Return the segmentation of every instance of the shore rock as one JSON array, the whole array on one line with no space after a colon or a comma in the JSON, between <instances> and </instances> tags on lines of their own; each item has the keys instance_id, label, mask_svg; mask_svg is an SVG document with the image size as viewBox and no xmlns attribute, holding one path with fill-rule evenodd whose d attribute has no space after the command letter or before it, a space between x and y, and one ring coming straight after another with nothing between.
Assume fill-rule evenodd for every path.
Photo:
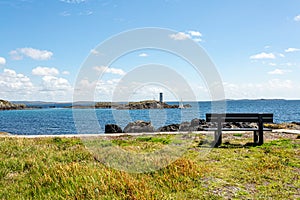
<instances>
[{"instance_id":1,"label":"shore rock","mask_svg":"<svg viewBox=\"0 0 300 200\"><path fill-rule=\"evenodd\" d=\"M154 132L155 129L154 128L152 124L150 123L152 122L147 122L140 120L137 121L129 123L126 127L125 127L123 132L126 133L137 133L150 132Z\"/></svg>"},{"instance_id":2,"label":"shore rock","mask_svg":"<svg viewBox=\"0 0 300 200\"><path fill-rule=\"evenodd\" d=\"M223 128L236 128L234 129L239 128L258 128L258 127L257 123L241 122L231 122L227 123L223 123Z\"/></svg>"},{"instance_id":3,"label":"shore rock","mask_svg":"<svg viewBox=\"0 0 300 200\"><path fill-rule=\"evenodd\" d=\"M164 126L157 129L158 132L169 132L186 131L202 131L205 129L203 128L208 128L209 126L206 122L205 120L201 119L194 119L190 122L183 122L180 124L173 124Z\"/></svg>"},{"instance_id":4,"label":"shore rock","mask_svg":"<svg viewBox=\"0 0 300 200\"><path fill-rule=\"evenodd\" d=\"M106 124L105 127L105 133L122 133L122 131L123 133L122 128L115 124Z\"/></svg>"},{"instance_id":5,"label":"shore rock","mask_svg":"<svg viewBox=\"0 0 300 200\"><path fill-rule=\"evenodd\" d=\"M165 126L158 128L158 130L156 131L161 132L175 132L179 131L179 126L181 125L177 124L172 124L170 125Z\"/></svg>"},{"instance_id":6,"label":"shore rock","mask_svg":"<svg viewBox=\"0 0 300 200\"><path fill-rule=\"evenodd\" d=\"M300 126L300 122L292 122L290 123L296 125Z\"/></svg>"},{"instance_id":7,"label":"shore rock","mask_svg":"<svg viewBox=\"0 0 300 200\"><path fill-rule=\"evenodd\" d=\"M179 127L179 131L191 131L191 123L189 122L182 122Z\"/></svg>"},{"instance_id":8,"label":"shore rock","mask_svg":"<svg viewBox=\"0 0 300 200\"><path fill-rule=\"evenodd\" d=\"M191 126L195 126L204 125L206 124L206 121L204 119L200 119L196 118L192 120L191 121Z\"/></svg>"}]
</instances>

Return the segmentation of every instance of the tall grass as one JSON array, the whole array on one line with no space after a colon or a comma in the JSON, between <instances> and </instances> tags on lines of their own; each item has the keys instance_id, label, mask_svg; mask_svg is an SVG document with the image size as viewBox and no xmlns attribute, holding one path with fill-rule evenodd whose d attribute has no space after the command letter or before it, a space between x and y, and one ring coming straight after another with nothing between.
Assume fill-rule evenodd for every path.
<instances>
[{"instance_id":1,"label":"tall grass","mask_svg":"<svg viewBox=\"0 0 300 200\"><path fill-rule=\"evenodd\" d=\"M300 143L298 139L288 140L275 140L258 147L234 146L229 144L213 149L206 156L202 155L202 147L197 147L196 143L180 158L163 169L146 173L130 173L113 169L108 167L97 160L84 145L80 139L72 138L25 139L2 137L0 141L0 199L295 199L300 198ZM156 147L169 144L171 138L158 136L137 138L115 139L111 142L129 151L137 151L137 145L144 151L152 150L151 144Z\"/></svg>"}]
</instances>

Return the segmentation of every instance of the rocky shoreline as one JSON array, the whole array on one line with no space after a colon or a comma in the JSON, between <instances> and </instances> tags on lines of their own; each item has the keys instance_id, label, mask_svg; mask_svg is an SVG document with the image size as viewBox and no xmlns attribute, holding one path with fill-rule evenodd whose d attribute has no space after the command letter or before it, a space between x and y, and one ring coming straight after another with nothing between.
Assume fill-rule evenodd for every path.
<instances>
[{"instance_id":1,"label":"rocky shoreline","mask_svg":"<svg viewBox=\"0 0 300 200\"><path fill-rule=\"evenodd\" d=\"M119 126L115 124L105 124L105 133L140 133L163 132L176 132L180 131L187 132L198 131L202 131L208 128L215 128L217 123L209 123L202 119L194 119L189 122L183 122L180 124L172 124L161 127L157 129L154 128L151 122L148 122L140 120L133 122L131 122L123 129ZM263 125L267 128L276 129L283 129L300 130L300 122L290 122L292 123L272 124L267 124ZM230 123L224 123L223 128L233 129L242 128L258 128L257 123L237 122Z\"/></svg>"},{"instance_id":2,"label":"rocky shoreline","mask_svg":"<svg viewBox=\"0 0 300 200\"><path fill-rule=\"evenodd\" d=\"M0 98L0 110L19 110L26 109L26 105L24 104L15 104L5 100L1 100Z\"/></svg>"},{"instance_id":3,"label":"rocky shoreline","mask_svg":"<svg viewBox=\"0 0 300 200\"><path fill-rule=\"evenodd\" d=\"M172 124L161 127L157 129L154 128L151 122L146 122L141 120L129 123L123 130L117 125L113 124L107 124L105 127L105 133L130 133L151 132L173 132L184 131L182 132L191 131L202 131L206 128L211 128L216 127L216 124L212 123L207 123L205 120L201 119L194 119L189 122L183 122L180 124ZM253 123L226 123L223 127L230 128L257 128L257 124Z\"/></svg>"}]
</instances>

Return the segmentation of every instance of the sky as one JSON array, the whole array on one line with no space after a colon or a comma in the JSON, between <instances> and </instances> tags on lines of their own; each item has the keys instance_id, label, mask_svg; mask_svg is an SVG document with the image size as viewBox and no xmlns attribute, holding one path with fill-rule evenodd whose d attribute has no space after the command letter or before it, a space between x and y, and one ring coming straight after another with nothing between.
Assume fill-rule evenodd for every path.
<instances>
[{"instance_id":1,"label":"sky","mask_svg":"<svg viewBox=\"0 0 300 200\"><path fill-rule=\"evenodd\" d=\"M35 100L46 101L72 101L76 84L80 82L83 88L95 83L94 100L99 101L111 101L115 92L115 88L139 66L153 63L165 65L181 76L187 83L194 93L196 101L211 100L211 94L203 77L185 60L175 55L155 49L140 49L124 55L117 59L108 66L96 65L91 68L96 72L103 74L96 83L78 80L80 71L90 56L99 54L97 47L106 40L126 31L150 27L154 27L176 31L169 38L179 42L185 40L191 40L204 50L215 65L223 84L225 99L300 99L300 0L225 0L118 0L0 0L0 99L15 101ZM131 100L158 99L158 92L165 92L165 100L192 100L178 95L172 89L150 82L139 87L127 98Z\"/></svg>"}]
</instances>

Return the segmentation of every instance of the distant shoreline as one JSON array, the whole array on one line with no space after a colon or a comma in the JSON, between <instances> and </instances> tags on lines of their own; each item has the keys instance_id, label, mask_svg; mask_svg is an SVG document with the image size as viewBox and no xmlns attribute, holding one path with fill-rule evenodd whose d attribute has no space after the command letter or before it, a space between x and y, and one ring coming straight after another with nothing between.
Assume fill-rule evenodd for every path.
<instances>
[{"instance_id":1,"label":"distant shoreline","mask_svg":"<svg viewBox=\"0 0 300 200\"><path fill-rule=\"evenodd\" d=\"M11 101L12 103L17 104L25 104L26 106L25 110L43 109L60 108L65 108L86 109L92 109L97 108L94 104L101 103L108 103L118 105L122 105L130 103L128 102L111 102L107 101L105 102L87 101L67 102L57 102L37 101ZM225 99L227 100L212 101L204 101L206 100L198 101L183 101L183 104L198 103L223 102L224 101L226 102L245 101L254 101L252 102L259 101L300 101L300 99L248 99ZM177 101L165 101L165 103L172 105L177 104L177 105L181 102ZM101 107L104 108L106 107Z\"/></svg>"},{"instance_id":2,"label":"distant shoreline","mask_svg":"<svg viewBox=\"0 0 300 200\"><path fill-rule=\"evenodd\" d=\"M83 104L90 103L104 102L121 103L125 103L128 101L118 101L114 102L110 101L78 101L74 102L70 101L40 101L20 100L9 100L10 102L20 104L25 103L44 104L66 104L73 103L75 104L80 103L78 104L85 103ZM250 101L269 100L275 100L292 101L300 101L300 99L287 99L275 98L271 99L265 98L249 99L245 98L246 99L232 99L216 100L213 101ZM182 102L211 102L211 100L200 100L196 101L192 100L185 100ZM175 103L180 101L178 100L165 100L164 102L171 103ZM139 100L142 101L146 101L144 100ZM137 100L136 102L138 102Z\"/></svg>"}]
</instances>

